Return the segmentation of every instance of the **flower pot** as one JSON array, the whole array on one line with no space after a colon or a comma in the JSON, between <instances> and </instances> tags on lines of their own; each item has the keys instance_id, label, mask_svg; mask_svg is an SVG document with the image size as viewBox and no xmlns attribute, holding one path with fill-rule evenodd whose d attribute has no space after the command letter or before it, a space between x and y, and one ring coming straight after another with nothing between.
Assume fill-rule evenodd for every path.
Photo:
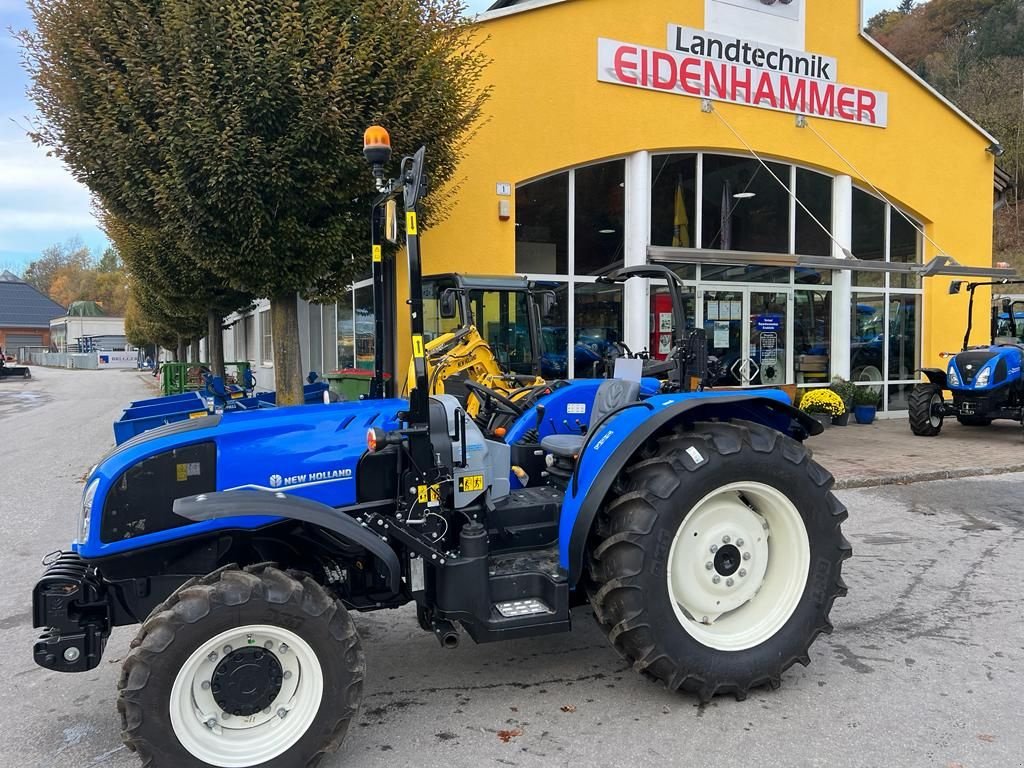
<instances>
[{"instance_id":1,"label":"flower pot","mask_svg":"<svg viewBox=\"0 0 1024 768\"><path fill-rule=\"evenodd\" d=\"M849 411L844 411L843 415L832 417L832 425L839 426L847 426L849 422Z\"/></svg>"},{"instance_id":2,"label":"flower pot","mask_svg":"<svg viewBox=\"0 0 1024 768\"><path fill-rule=\"evenodd\" d=\"M873 405L856 405L854 409L855 418L858 424L862 424L866 425L874 422L877 411L877 407Z\"/></svg>"},{"instance_id":3,"label":"flower pot","mask_svg":"<svg viewBox=\"0 0 1024 768\"><path fill-rule=\"evenodd\" d=\"M832 423L832 419L831 415L822 413L812 413L808 415L810 415L813 419L817 421L825 428L829 427Z\"/></svg>"}]
</instances>

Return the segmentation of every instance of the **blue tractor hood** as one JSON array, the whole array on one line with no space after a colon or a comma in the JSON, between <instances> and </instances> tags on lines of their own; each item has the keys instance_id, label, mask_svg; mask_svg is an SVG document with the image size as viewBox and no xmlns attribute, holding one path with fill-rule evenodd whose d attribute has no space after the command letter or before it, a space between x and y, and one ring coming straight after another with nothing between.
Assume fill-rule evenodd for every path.
<instances>
[{"instance_id":1,"label":"blue tractor hood","mask_svg":"<svg viewBox=\"0 0 1024 768\"><path fill-rule=\"evenodd\" d=\"M979 347L971 348L959 353L950 361L947 372L947 379L951 390L988 391L1020 379L1024 348L1009 345L1004 346Z\"/></svg>"},{"instance_id":2,"label":"blue tractor hood","mask_svg":"<svg viewBox=\"0 0 1024 768\"><path fill-rule=\"evenodd\" d=\"M387 430L399 429L397 414L409 407L405 399L387 399L246 411L232 411L168 425L147 431L112 450L89 474L83 499L83 516L74 548L86 559L105 557L123 551L227 527L255 528L272 522L265 517L237 517L227 520L192 523L173 514L171 507L175 499L200 493L240 489L282 491L336 507L356 503L356 466L366 450L366 431L375 426Z\"/></svg>"}]
</instances>

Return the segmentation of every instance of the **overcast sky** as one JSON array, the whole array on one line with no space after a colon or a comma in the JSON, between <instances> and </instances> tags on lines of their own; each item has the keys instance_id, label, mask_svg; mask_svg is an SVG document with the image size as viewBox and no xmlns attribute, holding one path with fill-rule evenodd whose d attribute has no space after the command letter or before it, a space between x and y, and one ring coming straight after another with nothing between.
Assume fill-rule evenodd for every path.
<instances>
[{"instance_id":1,"label":"overcast sky","mask_svg":"<svg viewBox=\"0 0 1024 768\"><path fill-rule=\"evenodd\" d=\"M45 247L77 237L98 254L107 243L91 214L88 192L74 180L60 163L32 144L25 135L32 121L33 109L25 94L27 79L20 65L19 46L7 31L25 29L32 22L23 0L0 0L0 144L0 270L7 268L19 271ZM866 14L870 16L884 8L894 7L898 0L866 0ZM474 14L485 10L495 0L468 0L469 11Z\"/></svg>"}]
</instances>

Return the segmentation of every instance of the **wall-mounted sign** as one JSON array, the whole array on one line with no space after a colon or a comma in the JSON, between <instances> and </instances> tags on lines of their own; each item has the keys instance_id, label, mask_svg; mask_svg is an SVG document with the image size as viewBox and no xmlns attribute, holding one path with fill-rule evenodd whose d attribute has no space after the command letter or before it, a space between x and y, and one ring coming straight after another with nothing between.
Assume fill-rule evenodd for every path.
<instances>
[{"instance_id":1,"label":"wall-mounted sign","mask_svg":"<svg viewBox=\"0 0 1024 768\"><path fill-rule=\"evenodd\" d=\"M727 49L728 43L722 43L721 58L673 50L664 50L602 38L598 42L598 80L603 82L804 115L877 127L886 127L888 98L886 93L786 71L797 67L796 59L784 59L785 49L776 48L772 60L776 68L766 68L771 48L735 39L736 47ZM834 62L822 56L815 64L812 57L807 59L808 72L813 62L818 74L834 76ZM752 62L755 48L766 57L763 66L743 63L745 57ZM717 45L703 53L720 53ZM674 24L669 29L670 40L677 28ZM729 60L734 54L739 56L737 61ZM722 36L707 36L722 40Z\"/></svg>"},{"instance_id":2,"label":"wall-mounted sign","mask_svg":"<svg viewBox=\"0 0 1024 768\"><path fill-rule=\"evenodd\" d=\"M835 58L774 45L737 38L672 24L668 28L668 50L782 73L794 76L836 81L838 64Z\"/></svg>"}]
</instances>

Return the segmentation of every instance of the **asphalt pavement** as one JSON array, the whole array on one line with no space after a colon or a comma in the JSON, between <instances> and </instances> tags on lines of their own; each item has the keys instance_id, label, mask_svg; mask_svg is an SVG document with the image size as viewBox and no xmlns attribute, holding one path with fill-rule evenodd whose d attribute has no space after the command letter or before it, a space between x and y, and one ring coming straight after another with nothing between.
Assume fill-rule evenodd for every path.
<instances>
[{"instance_id":1,"label":"asphalt pavement","mask_svg":"<svg viewBox=\"0 0 1024 768\"><path fill-rule=\"evenodd\" d=\"M575 631L565 635L446 650L417 626L411 609L356 616L368 663L365 703L340 752L324 764L329 768L391 766L722 766L812 766L998 768L1024 766L1020 700L1024 667L1023 569L1018 566L1024 540L1024 473L841 491L851 514L845 530L855 549L844 570L850 596L835 603L835 632L812 646L810 667L789 670L779 691L756 691L744 703L722 697L703 707L691 696L671 694L634 674L610 648L585 609L575 614ZM115 629L100 668L71 676L39 669L32 661L31 594L43 554L67 544L75 525L84 472L113 444L111 423L127 401L149 394L142 377L132 373L35 369L35 380L0 383L0 518L3 522L4 589L0 591L0 677L0 767L79 768L136 766L137 761L121 747L114 702L119 663L135 630Z\"/></svg>"}]
</instances>

